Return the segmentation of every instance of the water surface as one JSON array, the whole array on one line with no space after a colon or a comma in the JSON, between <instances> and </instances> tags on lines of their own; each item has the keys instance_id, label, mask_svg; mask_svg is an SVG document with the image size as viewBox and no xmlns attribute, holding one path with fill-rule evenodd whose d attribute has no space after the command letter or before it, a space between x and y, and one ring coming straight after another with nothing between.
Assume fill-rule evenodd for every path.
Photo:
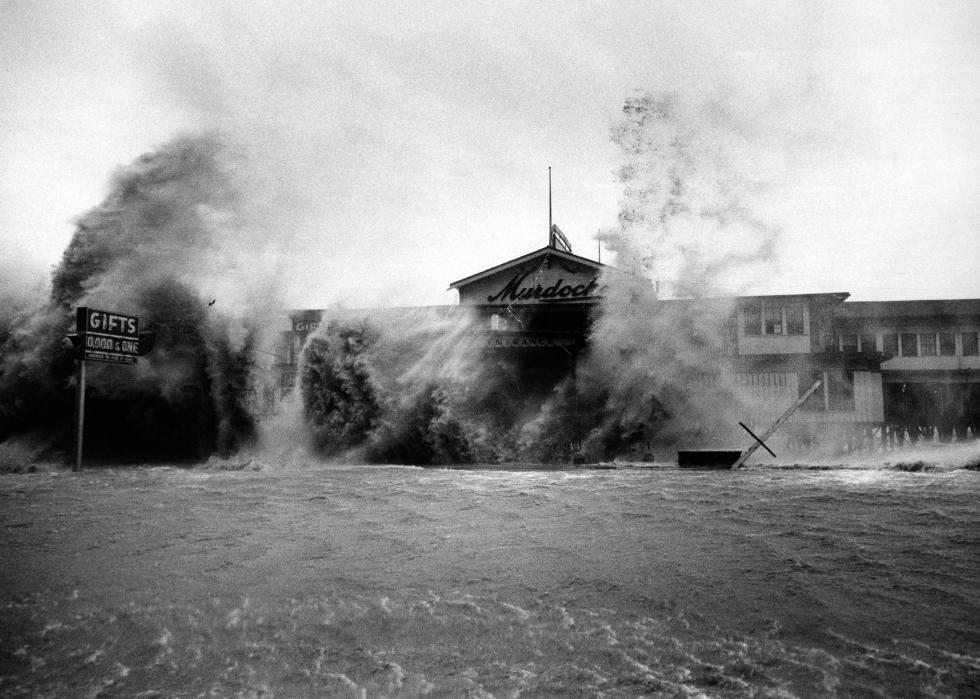
<instances>
[{"instance_id":1,"label":"water surface","mask_svg":"<svg viewBox=\"0 0 980 699\"><path fill-rule=\"evenodd\" d=\"M964 446L957 450L855 464L811 463L728 472L691 472L668 468L620 468L616 470L466 470L324 465L298 460L259 459L238 464L243 470L148 468L8 475L0 478L0 694L7 696L771 696L971 696L980 684L980 610L976 582L980 573L980 473L962 467Z\"/></svg>"}]
</instances>

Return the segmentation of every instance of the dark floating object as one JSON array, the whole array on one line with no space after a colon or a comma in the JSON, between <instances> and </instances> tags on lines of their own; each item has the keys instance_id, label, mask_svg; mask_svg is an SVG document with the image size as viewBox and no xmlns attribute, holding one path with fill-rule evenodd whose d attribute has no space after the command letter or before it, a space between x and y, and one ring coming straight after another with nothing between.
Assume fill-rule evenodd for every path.
<instances>
[{"instance_id":1,"label":"dark floating object","mask_svg":"<svg viewBox=\"0 0 980 699\"><path fill-rule=\"evenodd\" d=\"M730 470L743 453L738 450L687 450L678 452L678 467L683 468L714 470Z\"/></svg>"}]
</instances>

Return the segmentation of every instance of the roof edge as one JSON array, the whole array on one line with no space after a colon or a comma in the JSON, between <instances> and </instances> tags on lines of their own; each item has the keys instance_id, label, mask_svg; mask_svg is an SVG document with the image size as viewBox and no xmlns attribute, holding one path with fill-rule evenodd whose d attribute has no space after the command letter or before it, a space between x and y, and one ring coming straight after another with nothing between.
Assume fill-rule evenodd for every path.
<instances>
[{"instance_id":1,"label":"roof edge","mask_svg":"<svg viewBox=\"0 0 980 699\"><path fill-rule=\"evenodd\" d=\"M463 285L483 279L511 266L519 264L543 254L550 254L574 262L598 268L612 268L602 263L549 246L544 247L477 273L451 283L448 288L449 290L456 289Z\"/></svg>"}]
</instances>

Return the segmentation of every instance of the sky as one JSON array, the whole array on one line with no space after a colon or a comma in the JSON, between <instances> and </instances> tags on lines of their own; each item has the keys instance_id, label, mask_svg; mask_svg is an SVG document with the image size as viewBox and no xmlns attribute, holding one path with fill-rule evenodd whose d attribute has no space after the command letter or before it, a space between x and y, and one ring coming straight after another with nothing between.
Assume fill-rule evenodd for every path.
<instances>
[{"instance_id":1,"label":"sky","mask_svg":"<svg viewBox=\"0 0 980 699\"><path fill-rule=\"evenodd\" d=\"M980 297L980 2L655 2L262 2L39 2L0 0L0 293L42 286L71 238L75 218L103 201L113 172L181 134L216 130L244 153L262 185L280 292L289 308L454 303L449 283L541 247L547 243L548 167L552 167L554 217L577 253L594 259L600 253L596 233L615 227L624 191L616 176L624 157L610 137L627 99L641 93L670 93L691 104L718 101L752 127L738 146L758 166L760 188L750 194L755 213L778 229L775 260L741 281L737 292L765 294L849 291L853 300Z\"/></svg>"}]
</instances>

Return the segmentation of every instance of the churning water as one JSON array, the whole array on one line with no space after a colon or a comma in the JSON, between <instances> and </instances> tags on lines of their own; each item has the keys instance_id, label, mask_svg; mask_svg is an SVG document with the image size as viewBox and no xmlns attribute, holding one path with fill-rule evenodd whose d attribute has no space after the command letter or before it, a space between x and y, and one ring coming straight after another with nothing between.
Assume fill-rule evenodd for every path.
<instances>
[{"instance_id":1,"label":"churning water","mask_svg":"<svg viewBox=\"0 0 980 699\"><path fill-rule=\"evenodd\" d=\"M963 466L963 448L974 466L980 450L970 445L899 462L754 468L734 473L622 467L616 470L441 470L250 461L240 470L155 468L13 475L0 478L0 603L0 694L7 696L496 696L968 696L980 688L980 474Z\"/></svg>"}]
</instances>

